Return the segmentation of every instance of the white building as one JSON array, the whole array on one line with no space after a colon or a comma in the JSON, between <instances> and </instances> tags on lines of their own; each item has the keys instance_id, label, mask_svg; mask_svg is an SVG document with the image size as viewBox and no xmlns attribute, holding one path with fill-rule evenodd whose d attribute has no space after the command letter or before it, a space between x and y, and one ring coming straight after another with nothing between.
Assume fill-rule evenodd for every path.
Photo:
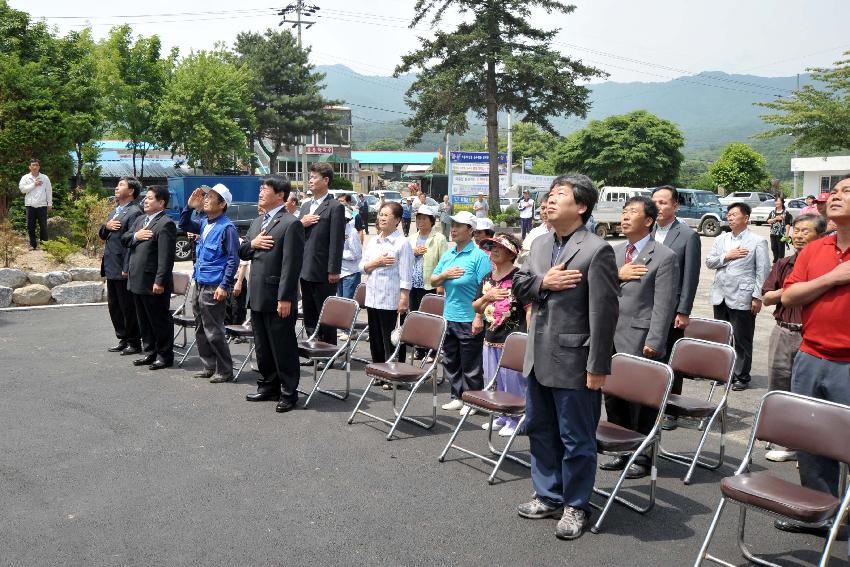
<instances>
[{"instance_id":1,"label":"white building","mask_svg":"<svg viewBox=\"0 0 850 567\"><path fill-rule=\"evenodd\" d=\"M833 156L831 157L818 157L796 158L791 159L791 172L802 173L802 195L817 195L822 192L827 192L841 179L850 174L850 156Z\"/></svg>"}]
</instances>

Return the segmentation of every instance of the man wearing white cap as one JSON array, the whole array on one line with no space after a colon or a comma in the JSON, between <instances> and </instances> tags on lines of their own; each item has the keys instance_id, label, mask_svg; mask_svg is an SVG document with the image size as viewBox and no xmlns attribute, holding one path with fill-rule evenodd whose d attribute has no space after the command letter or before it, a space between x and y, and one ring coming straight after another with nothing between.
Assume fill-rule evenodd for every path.
<instances>
[{"instance_id":1,"label":"man wearing white cap","mask_svg":"<svg viewBox=\"0 0 850 567\"><path fill-rule=\"evenodd\" d=\"M217 184L206 192L200 188L195 190L181 214L180 229L200 235L197 242L197 258L194 269L195 291L191 301L196 318L196 344L204 369L193 376L200 378L211 378L210 382L217 383L233 381L232 359L225 333L226 298L233 285L239 265L239 238L237 229L225 213L232 200L231 192L224 184ZM207 215L198 222L192 219L193 208Z\"/></svg>"}]
</instances>

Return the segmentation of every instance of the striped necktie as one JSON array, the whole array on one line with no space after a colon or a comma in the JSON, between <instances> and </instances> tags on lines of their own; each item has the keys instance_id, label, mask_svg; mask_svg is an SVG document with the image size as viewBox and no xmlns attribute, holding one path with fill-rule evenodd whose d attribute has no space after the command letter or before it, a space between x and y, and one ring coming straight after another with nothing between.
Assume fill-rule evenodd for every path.
<instances>
[{"instance_id":1,"label":"striped necktie","mask_svg":"<svg viewBox=\"0 0 850 567\"><path fill-rule=\"evenodd\" d=\"M261 229L265 229L269 223L271 219L271 214L267 212L264 216L262 226L261 224Z\"/></svg>"},{"instance_id":2,"label":"striped necktie","mask_svg":"<svg viewBox=\"0 0 850 567\"><path fill-rule=\"evenodd\" d=\"M632 263L633 259L633 255L636 250L636 246L635 245L630 243L627 247L626 252L625 259L625 263L627 264Z\"/></svg>"}]
</instances>

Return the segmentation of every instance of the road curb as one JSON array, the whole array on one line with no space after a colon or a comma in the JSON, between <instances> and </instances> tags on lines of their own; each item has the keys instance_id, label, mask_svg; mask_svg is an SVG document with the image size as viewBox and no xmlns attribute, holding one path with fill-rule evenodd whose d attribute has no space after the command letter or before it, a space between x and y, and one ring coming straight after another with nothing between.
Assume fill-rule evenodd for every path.
<instances>
[{"instance_id":1,"label":"road curb","mask_svg":"<svg viewBox=\"0 0 850 567\"><path fill-rule=\"evenodd\" d=\"M98 306L107 305L107 302L96 302L94 303L64 304L55 304L35 306L24 306L0 308L0 312L13 312L50 309L57 308L70 308L88 306Z\"/></svg>"}]
</instances>

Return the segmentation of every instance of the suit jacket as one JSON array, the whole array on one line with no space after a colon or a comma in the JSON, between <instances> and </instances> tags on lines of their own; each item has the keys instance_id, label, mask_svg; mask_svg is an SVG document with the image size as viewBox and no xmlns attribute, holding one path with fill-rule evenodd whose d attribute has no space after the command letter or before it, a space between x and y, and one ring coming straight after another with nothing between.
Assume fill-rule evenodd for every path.
<instances>
[{"instance_id":1,"label":"suit jacket","mask_svg":"<svg viewBox=\"0 0 850 567\"><path fill-rule=\"evenodd\" d=\"M254 250L251 246L251 241L262 231L263 217L259 217L253 221L239 251L240 259L251 261L250 274L248 281L248 305L253 311L277 312L277 301L291 301L293 314L297 313L298 285L305 253L305 231L300 221L294 216L286 212L284 207L269 222L266 228L267 234L274 238L274 246L268 250Z\"/></svg>"},{"instance_id":2,"label":"suit jacket","mask_svg":"<svg viewBox=\"0 0 850 567\"><path fill-rule=\"evenodd\" d=\"M122 235L121 240L129 250L128 289L133 293L143 295L153 295L152 288L155 283L164 287L167 294L171 294L173 290L172 274L175 257L176 235L176 225L163 211L146 227L153 232L152 238L145 241L133 241L134 234L143 227L146 216L143 214L138 217L131 228Z\"/></svg>"},{"instance_id":3,"label":"suit jacket","mask_svg":"<svg viewBox=\"0 0 850 567\"><path fill-rule=\"evenodd\" d=\"M740 242L732 242L733 233L725 232L716 238L712 249L706 258L706 267L716 270L711 292L711 301L714 306L724 301L729 308L739 310L751 310L752 299L761 299L763 285L771 269L767 240L747 228L741 234ZM747 256L726 262L725 257L727 251L739 245L749 250Z\"/></svg>"},{"instance_id":4,"label":"suit jacket","mask_svg":"<svg viewBox=\"0 0 850 567\"><path fill-rule=\"evenodd\" d=\"M610 374L613 341L618 315L618 298L619 290L618 273L613 250L606 242L582 227L573 234L556 259L555 264L566 263L566 268L580 270L583 276L577 287L558 292L540 290L544 276L551 266L554 244L553 235L543 235L532 243L530 252L513 280L513 292L521 303L533 305L523 372L527 376L534 370L537 381L544 386L571 389L586 388L586 373Z\"/></svg>"},{"instance_id":5,"label":"suit jacket","mask_svg":"<svg viewBox=\"0 0 850 567\"><path fill-rule=\"evenodd\" d=\"M662 245L671 250L677 255L679 272L677 304L673 316L677 313L690 316L699 282L701 262L701 241L699 235L685 223L677 219L675 219ZM657 224L651 235L654 241Z\"/></svg>"},{"instance_id":6,"label":"suit jacket","mask_svg":"<svg viewBox=\"0 0 850 567\"><path fill-rule=\"evenodd\" d=\"M328 283L328 274L340 274L345 237L345 227L346 223L344 206L330 195L317 207L315 214L320 216L319 222L304 230L306 242L301 278L311 282ZM310 202L303 204L300 210L300 219L310 213Z\"/></svg>"},{"instance_id":7,"label":"suit jacket","mask_svg":"<svg viewBox=\"0 0 850 567\"><path fill-rule=\"evenodd\" d=\"M619 316L613 343L617 352L641 356L644 345L657 350L659 359L665 355L667 337L671 322L675 313L679 274L678 259L675 253L665 246L650 239L632 262L645 265L649 271L639 280L620 283ZM628 241L614 248L617 267L624 267Z\"/></svg>"},{"instance_id":8,"label":"suit jacket","mask_svg":"<svg viewBox=\"0 0 850 567\"><path fill-rule=\"evenodd\" d=\"M141 208L136 204L131 202L115 219L121 221L121 227L115 231L108 230L105 223L99 228L99 236L104 242L104 251L101 264L101 276L110 279L125 279L121 273L127 271L125 261L128 252L126 246L122 243L121 238L134 224L137 218L143 214ZM108 217L106 222L113 219L114 210Z\"/></svg>"}]
</instances>

